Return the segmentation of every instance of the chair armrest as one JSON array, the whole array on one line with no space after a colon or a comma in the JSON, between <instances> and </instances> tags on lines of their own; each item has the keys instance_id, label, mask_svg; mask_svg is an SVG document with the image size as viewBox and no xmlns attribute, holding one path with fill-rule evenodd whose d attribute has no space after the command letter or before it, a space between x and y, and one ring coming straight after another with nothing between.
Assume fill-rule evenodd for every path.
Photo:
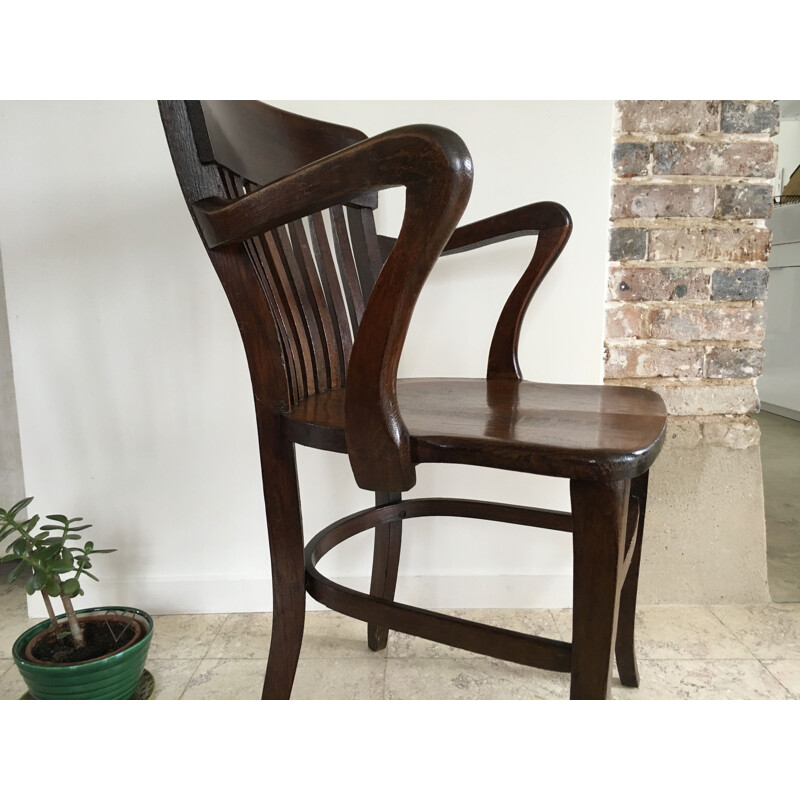
<instances>
[{"instance_id":1,"label":"chair armrest","mask_svg":"<svg viewBox=\"0 0 800 800\"><path fill-rule=\"evenodd\" d=\"M571 230L572 222L569 214L563 206L554 202L538 202L492 216L457 228L446 245L442 255L447 255L464 252L499 242L530 235L536 235L545 230L565 227Z\"/></svg>"},{"instance_id":2,"label":"chair armrest","mask_svg":"<svg viewBox=\"0 0 800 800\"><path fill-rule=\"evenodd\" d=\"M286 223L359 196L368 191L396 186L406 186L406 207L400 233L375 285L355 338L346 377L345 433L351 465L359 487L374 491L407 491L416 481L410 450L410 439L397 402L397 371L412 312L427 276L446 245L468 201L472 183L472 161L465 144L454 132L436 126L418 125L397 129L352 145L235 200L204 199L193 206L198 226L210 249L245 240Z\"/></svg>"},{"instance_id":3,"label":"chair armrest","mask_svg":"<svg viewBox=\"0 0 800 800\"><path fill-rule=\"evenodd\" d=\"M442 253L443 256L468 251L499 242L528 235L537 235L538 239L532 259L510 295L499 318L491 343L487 374L488 379L522 379L518 361L518 341L524 315L535 292L568 241L572 228L571 216L564 207L554 202L538 202L456 228ZM388 237L379 236L382 251L389 251L395 240Z\"/></svg>"},{"instance_id":4,"label":"chair armrest","mask_svg":"<svg viewBox=\"0 0 800 800\"><path fill-rule=\"evenodd\" d=\"M540 202L513 210L458 228L446 246L444 254L463 252L494 243L527 235L537 235L537 243L531 260L507 300L498 320L491 343L486 378L522 380L522 376L518 361L519 337L525 313L533 296L549 270L565 247L572 230L572 220L567 210L556 202Z\"/></svg>"}]
</instances>

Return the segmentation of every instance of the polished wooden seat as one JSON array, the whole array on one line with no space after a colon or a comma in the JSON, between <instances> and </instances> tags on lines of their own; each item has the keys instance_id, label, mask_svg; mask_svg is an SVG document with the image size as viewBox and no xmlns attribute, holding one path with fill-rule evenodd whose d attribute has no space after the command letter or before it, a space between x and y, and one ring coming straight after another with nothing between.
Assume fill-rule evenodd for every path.
<instances>
[{"instance_id":1,"label":"polished wooden seat","mask_svg":"<svg viewBox=\"0 0 800 800\"><path fill-rule=\"evenodd\" d=\"M658 395L626 387L552 385L522 381L463 379L402 379L397 382L400 413L408 429L413 462L462 463L567 478L618 480L635 477L648 469L664 428L664 406ZM286 435L298 444L346 453L345 420L345 388L311 396L284 414Z\"/></svg>"},{"instance_id":2,"label":"polished wooden seat","mask_svg":"<svg viewBox=\"0 0 800 800\"><path fill-rule=\"evenodd\" d=\"M263 698L289 698L302 642L306 592L333 610L367 621L367 644L373 651L385 647L391 629L515 662L571 673L571 698L608 698L613 657L623 684L638 684L634 647L634 623L649 470L662 446L667 416L658 394L628 387L547 385L523 380L517 358L520 328L531 298L568 241L573 222L558 203L539 202L457 228L471 190L472 164L468 148L455 133L435 126L413 125L370 138L354 129L306 118L255 102L160 101L160 109L172 157L189 210L228 297L242 335L254 392L273 583L273 627ZM457 619L394 601L404 519L442 515L480 519L571 532L573 539L573 635L569 643ZM531 260L503 308L489 346L486 379L397 378L399 360L416 299L437 258L519 236L537 237ZM459 498L403 498L416 482L416 466L427 462L455 463L569 479L571 513ZM305 545L294 451L297 444L347 454L357 486L375 492L375 506L334 521ZM319 560L344 540L374 528L374 561L369 594L339 585L319 571ZM397 240L378 235L373 215L381 188L405 186L407 208Z\"/></svg>"}]
</instances>

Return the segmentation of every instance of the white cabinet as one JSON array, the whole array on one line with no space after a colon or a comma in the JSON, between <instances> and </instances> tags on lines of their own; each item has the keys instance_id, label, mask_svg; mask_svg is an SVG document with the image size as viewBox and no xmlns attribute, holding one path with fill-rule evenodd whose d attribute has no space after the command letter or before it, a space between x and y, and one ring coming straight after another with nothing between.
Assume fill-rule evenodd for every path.
<instances>
[{"instance_id":1,"label":"white cabinet","mask_svg":"<svg viewBox=\"0 0 800 800\"><path fill-rule=\"evenodd\" d=\"M764 371L757 384L763 409L795 419L800 420L800 203L775 208L768 224L774 233L769 262L769 286L766 308L767 315Z\"/></svg>"}]
</instances>

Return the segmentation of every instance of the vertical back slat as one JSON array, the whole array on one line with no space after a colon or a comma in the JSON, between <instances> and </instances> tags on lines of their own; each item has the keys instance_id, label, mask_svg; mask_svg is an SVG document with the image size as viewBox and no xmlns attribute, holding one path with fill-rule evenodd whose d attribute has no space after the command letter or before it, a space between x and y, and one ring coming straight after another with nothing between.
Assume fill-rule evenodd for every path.
<instances>
[{"instance_id":1,"label":"vertical back slat","mask_svg":"<svg viewBox=\"0 0 800 800\"><path fill-rule=\"evenodd\" d=\"M280 293L276 285L276 280L265 252L263 239L252 239L247 242L251 262L267 297L278 325L283 351L284 363L288 372L292 403L298 402L304 395L304 386L303 365L300 358L292 329L293 322L285 303L280 302ZM251 182L245 180L239 176L232 175L241 196L257 187Z\"/></svg>"},{"instance_id":2,"label":"vertical back slat","mask_svg":"<svg viewBox=\"0 0 800 800\"><path fill-rule=\"evenodd\" d=\"M297 403L302 396L302 368L297 355L297 348L293 345L292 336L288 323L286 310L279 301L273 277L268 267L262 243L254 238L244 243L253 269L273 314L278 329L284 363L287 373L291 403ZM231 199L242 196L252 189L253 185L226 169L220 168L223 183Z\"/></svg>"},{"instance_id":3,"label":"vertical back slat","mask_svg":"<svg viewBox=\"0 0 800 800\"><path fill-rule=\"evenodd\" d=\"M348 315L322 214L318 212L309 217L309 229L313 251L319 270L319 275L325 297L335 325L336 342L340 363L341 385L345 385L346 369L352 348L352 335L348 319Z\"/></svg>"},{"instance_id":4,"label":"vertical back slat","mask_svg":"<svg viewBox=\"0 0 800 800\"><path fill-rule=\"evenodd\" d=\"M342 277L342 284L344 289L351 320L352 330L357 331L363 314L365 305L357 270L350 244L349 236L342 206L333 206L330 211L335 251Z\"/></svg>"},{"instance_id":5,"label":"vertical back slat","mask_svg":"<svg viewBox=\"0 0 800 800\"><path fill-rule=\"evenodd\" d=\"M293 331L293 322L285 303L281 301L281 294L276 284L275 278L269 265L265 250L265 243L262 237L248 241L250 257L255 271L260 278L262 285L268 287L268 295L271 299L270 304L280 332L285 364L289 373L292 402L296 403L304 396L303 389L304 382L303 369Z\"/></svg>"},{"instance_id":6,"label":"vertical back slat","mask_svg":"<svg viewBox=\"0 0 800 800\"><path fill-rule=\"evenodd\" d=\"M319 310L308 273L302 269L292 244L290 234L284 225L274 231L281 252L283 263L286 267L288 276L294 288L294 295L302 312L303 325L309 349L309 355L313 370L314 385L308 384L311 393L324 390L329 387L326 349Z\"/></svg>"},{"instance_id":7,"label":"vertical back slat","mask_svg":"<svg viewBox=\"0 0 800 800\"><path fill-rule=\"evenodd\" d=\"M369 300L375 283L383 265L372 209L357 207L347 207L347 216L351 242L365 302Z\"/></svg>"},{"instance_id":8,"label":"vertical back slat","mask_svg":"<svg viewBox=\"0 0 800 800\"><path fill-rule=\"evenodd\" d=\"M302 382L301 387L301 398L315 393L314 366L311 355L311 348L304 322L303 310L299 304L287 267L283 260L281 249L278 243L275 231L269 231L257 238L263 242L265 260L272 271L281 304L286 311L295 351L301 367Z\"/></svg>"},{"instance_id":9,"label":"vertical back slat","mask_svg":"<svg viewBox=\"0 0 800 800\"><path fill-rule=\"evenodd\" d=\"M329 209L331 226L328 230L320 212L308 217L308 231L300 219L253 238L244 243L255 274L275 318L288 380L291 404L296 404L309 395L344 386L354 336L382 265L381 251L371 209L347 207L335 206ZM220 173L227 195L232 199L244 196L258 186L221 166Z\"/></svg>"},{"instance_id":10,"label":"vertical back slat","mask_svg":"<svg viewBox=\"0 0 800 800\"><path fill-rule=\"evenodd\" d=\"M292 246L303 276L309 296L313 298L313 312L322 336L323 352L328 389L341 387L343 371L340 359L340 348L337 344L337 330L332 320L330 311L308 240L302 221L297 220L288 225Z\"/></svg>"}]
</instances>

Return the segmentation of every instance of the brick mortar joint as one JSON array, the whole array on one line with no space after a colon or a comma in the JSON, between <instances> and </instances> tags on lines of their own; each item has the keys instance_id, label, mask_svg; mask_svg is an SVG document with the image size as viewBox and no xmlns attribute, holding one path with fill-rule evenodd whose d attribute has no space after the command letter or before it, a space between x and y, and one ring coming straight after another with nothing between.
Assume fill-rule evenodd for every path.
<instances>
[{"instance_id":1,"label":"brick mortar joint","mask_svg":"<svg viewBox=\"0 0 800 800\"><path fill-rule=\"evenodd\" d=\"M604 383L611 385L638 385L655 386L663 388L712 388L731 387L754 388L757 378L753 377L747 378L722 378L688 377L684 378L655 376L651 377L637 376L620 378L604 378Z\"/></svg>"},{"instance_id":2,"label":"brick mortar joint","mask_svg":"<svg viewBox=\"0 0 800 800\"><path fill-rule=\"evenodd\" d=\"M623 300L615 300L610 298L606 300L606 308L628 308L632 307L646 309L653 309L700 308L707 307L714 310L725 308L748 309L762 310L764 306L764 300L713 300L705 299L655 300L651 301L639 300L635 301Z\"/></svg>"},{"instance_id":3,"label":"brick mortar joint","mask_svg":"<svg viewBox=\"0 0 800 800\"><path fill-rule=\"evenodd\" d=\"M753 185L771 188L773 184L772 179L762 176L696 175L671 175L654 174L650 175L628 176L612 176L612 187L617 186L676 186L680 185L697 186Z\"/></svg>"},{"instance_id":4,"label":"brick mortar joint","mask_svg":"<svg viewBox=\"0 0 800 800\"><path fill-rule=\"evenodd\" d=\"M609 270L618 268L655 270L662 269L676 269L690 271L699 271L710 274L721 269L739 270L750 269L756 269L768 272L768 265L766 261L747 261L743 262L725 261L711 262L707 261L687 262L644 261L640 259L632 259L616 260L608 259ZM623 302L636 302L634 301L619 301Z\"/></svg>"},{"instance_id":5,"label":"brick mortar joint","mask_svg":"<svg viewBox=\"0 0 800 800\"><path fill-rule=\"evenodd\" d=\"M765 218L722 218L685 216L687 217L608 217L612 228L638 228L650 231L655 230L741 230L766 231L771 230L767 227Z\"/></svg>"},{"instance_id":6,"label":"brick mortar joint","mask_svg":"<svg viewBox=\"0 0 800 800\"><path fill-rule=\"evenodd\" d=\"M673 133L651 132L628 132L614 131L613 144L646 144L650 145L663 142L709 143L714 144L741 143L770 143L774 137L774 134L764 132L754 133L737 133L717 131L701 132L679 132Z\"/></svg>"},{"instance_id":7,"label":"brick mortar joint","mask_svg":"<svg viewBox=\"0 0 800 800\"><path fill-rule=\"evenodd\" d=\"M753 350L759 351L763 350L763 343L752 340L695 340L685 341L654 339L611 338L603 340L605 348L628 349L689 349L696 350L703 349L707 354L714 350L722 349Z\"/></svg>"}]
</instances>

